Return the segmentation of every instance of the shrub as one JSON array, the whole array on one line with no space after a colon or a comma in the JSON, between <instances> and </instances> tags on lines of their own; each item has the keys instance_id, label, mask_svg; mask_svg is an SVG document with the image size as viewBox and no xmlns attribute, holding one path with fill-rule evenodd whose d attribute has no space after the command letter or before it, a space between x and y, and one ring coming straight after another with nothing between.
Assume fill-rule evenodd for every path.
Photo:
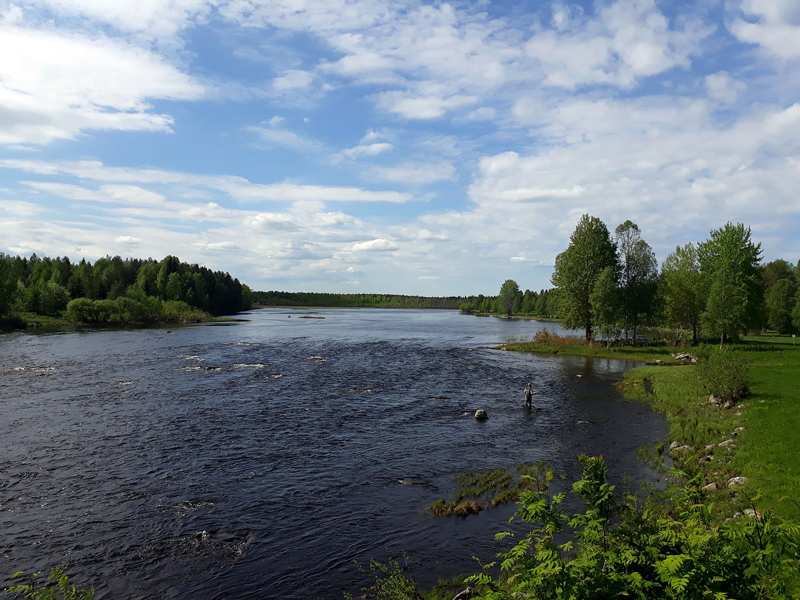
<instances>
[{"instance_id":1,"label":"shrub","mask_svg":"<svg viewBox=\"0 0 800 600\"><path fill-rule=\"evenodd\" d=\"M578 338L562 336L554 332L549 331L546 327L534 334L533 341L534 343L564 346L580 346L589 345L588 341L582 338Z\"/></svg>"},{"instance_id":2,"label":"shrub","mask_svg":"<svg viewBox=\"0 0 800 600\"><path fill-rule=\"evenodd\" d=\"M709 393L722 400L736 401L747 396L749 392L748 380L749 376L749 371L747 362L741 354L730 350L712 350L705 358L698 363L698 372L701 383Z\"/></svg>"},{"instance_id":3,"label":"shrub","mask_svg":"<svg viewBox=\"0 0 800 600\"><path fill-rule=\"evenodd\" d=\"M523 493L517 516L534 527L510 550L497 556L502 559L500 577L494 577L487 571L495 564L485 565L484 572L467 579L478 586L482 600L507 600L524 597L540 600L562 600L620 598L691 600L705 598L723 600L787 599L792 597L796 574L800 568L800 528L780 523L769 514L746 516L719 526L712 523L712 507L706 503L700 475L672 488L670 501L664 506L641 504L634 496L620 497L607 481L607 470L602 458L582 456L583 478L573 485L572 491L583 499L586 511L570 517L559 507L566 494L550 497L544 492L530 491ZM674 481L686 481L687 474L673 471ZM500 533L498 539L513 537L512 533Z\"/></svg>"},{"instance_id":4,"label":"shrub","mask_svg":"<svg viewBox=\"0 0 800 600\"><path fill-rule=\"evenodd\" d=\"M92 600L94 593L94 589L79 588L69 584L68 576L61 569L53 569L45 583L38 581L39 573L34 574L26 584L10 586L5 592L25 600ZM19 572L14 575L14 579L21 577L25 573Z\"/></svg>"}]
</instances>

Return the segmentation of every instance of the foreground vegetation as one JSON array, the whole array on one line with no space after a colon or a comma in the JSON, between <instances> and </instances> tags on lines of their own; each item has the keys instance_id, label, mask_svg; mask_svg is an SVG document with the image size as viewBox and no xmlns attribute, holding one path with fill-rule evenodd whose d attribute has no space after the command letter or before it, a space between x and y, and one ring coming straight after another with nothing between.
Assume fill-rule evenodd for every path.
<instances>
[{"instance_id":1,"label":"foreground vegetation","mask_svg":"<svg viewBox=\"0 0 800 600\"><path fill-rule=\"evenodd\" d=\"M212 315L231 314L252 307L251 290L228 274L181 262L177 257L169 256L161 261L113 258L100 259L93 264L84 260L74 264L67 258L12 257L0 253L0 325L16 327L51 325L70 323L110 323L119 324L169 322L196 322L212 320Z\"/></svg>"}]
</instances>

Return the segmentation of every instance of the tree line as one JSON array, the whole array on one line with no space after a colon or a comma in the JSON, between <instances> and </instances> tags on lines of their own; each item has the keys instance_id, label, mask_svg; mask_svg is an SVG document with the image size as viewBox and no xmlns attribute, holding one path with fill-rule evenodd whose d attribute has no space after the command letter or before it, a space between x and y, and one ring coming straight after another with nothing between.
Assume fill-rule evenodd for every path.
<instances>
[{"instance_id":1,"label":"tree line","mask_svg":"<svg viewBox=\"0 0 800 600\"><path fill-rule=\"evenodd\" d=\"M750 228L740 223L729 223L710 232L708 240L678 246L663 262L660 270L653 250L642 237L639 227L629 220L616 227L613 237L602 220L583 214L571 237L568 248L556 257L552 280L553 311L564 327L583 330L588 341L599 335L608 340L623 337L635 340L638 331L644 326L664 326L681 330L696 344L700 338L716 337L722 345L726 339L735 338L748 331L774 330L782 334L796 333L800 328L800 266L779 258L763 266L761 244L752 240Z\"/></svg>"},{"instance_id":2,"label":"tree line","mask_svg":"<svg viewBox=\"0 0 800 600\"><path fill-rule=\"evenodd\" d=\"M102 258L92 263L84 259L74 264L68 257L38 257L35 253L29 258L0 253L0 318L12 322L27 314L60 317L79 322L148 322L180 320L199 320L206 314L218 315L235 313L253 305L250 289L228 273L182 262L176 256L168 256L159 262L153 259L123 259L119 256Z\"/></svg>"},{"instance_id":3,"label":"tree line","mask_svg":"<svg viewBox=\"0 0 800 600\"><path fill-rule=\"evenodd\" d=\"M527 289L523 293L516 281L509 279L504 282L497 296L488 296L480 295L463 302L459 305L460 310L469 313L494 314L510 316L533 316L543 318L550 318L554 316L554 308L550 289L543 289L538 292Z\"/></svg>"},{"instance_id":4,"label":"tree line","mask_svg":"<svg viewBox=\"0 0 800 600\"><path fill-rule=\"evenodd\" d=\"M348 294L326 293L270 291L253 291L252 296L254 304L261 306L322 307L353 307L439 309L455 309L472 297L453 296L449 297L432 297L386 294Z\"/></svg>"}]
</instances>

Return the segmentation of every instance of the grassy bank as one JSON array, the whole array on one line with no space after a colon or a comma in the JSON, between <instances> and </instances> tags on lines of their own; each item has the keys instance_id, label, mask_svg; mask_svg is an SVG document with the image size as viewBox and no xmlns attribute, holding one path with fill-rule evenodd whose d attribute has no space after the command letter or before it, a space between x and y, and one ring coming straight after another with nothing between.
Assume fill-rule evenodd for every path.
<instances>
[{"instance_id":1,"label":"grassy bank","mask_svg":"<svg viewBox=\"0 0 800 600\"><path fill-rule=\"evenodd\" d=\"M532 320L546 322L557 322L557 320L553 318L536 316L535 315L521 314L513 315L509 317L505 315L492 312L481 312L461 311L463 314L482 317L493 317L507 319Z\"/></svg>"},{"instance_id":2,"label":"grassy bank","mask_svg":"<svg viewBox=\"0 0 800 600\"><path fill-rule=\"evenodd\" d=\"M641 361L649 365L628 371L618 386L626 397L649 402L666 417L670 427L668 443L675 441L688 447L670 454L676 465L689 473L701 473L707 484L717 484L719 489L711 492L722 516L749 508L751 498L759 510L769 509L777 516L800 522L800 510L794 502L800 502L797 492L800 488L800 376L800 345L793 347L791 337L753 336L732 347L745 358L750 370L752 395L730 409L723 409L708 402L709 393L701 386L695 365L689 364L666 368L680 362L670 355L679 349L663 347L606 347L602 345L517 343L504 345L504 349L545 354L562 354ZM729 478L742 475L749 480L743 487L728 487Z\"/></svg>"}]
</instances>

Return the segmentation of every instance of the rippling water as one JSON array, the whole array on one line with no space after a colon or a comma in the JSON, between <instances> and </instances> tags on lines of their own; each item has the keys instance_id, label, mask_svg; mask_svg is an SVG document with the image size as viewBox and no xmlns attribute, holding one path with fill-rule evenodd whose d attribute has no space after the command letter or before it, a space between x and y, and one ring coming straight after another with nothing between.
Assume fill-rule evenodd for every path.
<instances>
[{"instance_id":1,"label":"rippling water","mask_svg":"<svg viewBox=\"0 0 800 600\"><path fill-rule=\"evenodd\" d=\"M245 317L250 322L161 329L86 331L52 334L0 336L0 580L17 570L36 571L62 565L80 584L95 585L99 598L341 598L343 589L354 591L365 581L352 562L407 553L421 583L475 569L474 555L487 562L508 543L494 543L493 533L506 529L513 505L463 519L432 519L423 512L428 503L451 492L453 473L543 459L575 476L578 453L605 454L614 475L640 479L652 475L634 458L637 445L666 436L666 424L645 405L625 402L611 387L630 363L562 357L536 357L492 350L488 347L511 337L532 337L541 323L469 317L451 311L323 310L312 314L326 319L301 319L299 313L266 309ZM541 412L526 411L521 389L532 380ZM491 418L481 424L468 414L486 408ZM430 482L424 486L401 485L403 478Z\"/></svg>"}]
</instances>

